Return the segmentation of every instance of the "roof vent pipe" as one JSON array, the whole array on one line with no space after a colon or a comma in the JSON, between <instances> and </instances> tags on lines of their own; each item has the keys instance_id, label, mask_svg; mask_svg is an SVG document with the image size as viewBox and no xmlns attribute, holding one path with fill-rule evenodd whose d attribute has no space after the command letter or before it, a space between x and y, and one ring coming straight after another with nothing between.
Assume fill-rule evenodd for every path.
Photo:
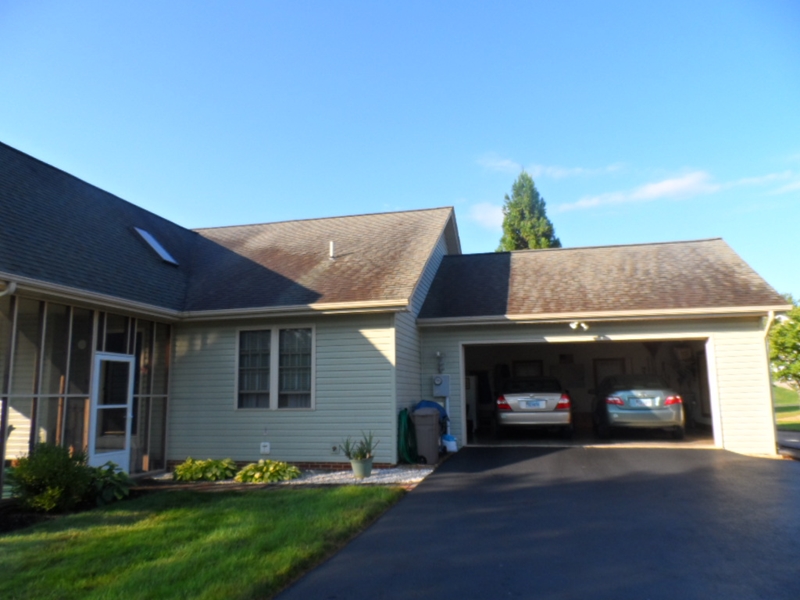
<instances>
[{"instance_id":1,"label":"roof vent pipe","mask_svg":"<svg viewBox=\"0 0 800 600\"><path fill-rule=\"evenodd\" d=\"M334 241L330 241L329 252L329 257L331 260L335 260L335 252Z\"/></svg>"},{"instance_id":2,"label":"roof vent pipe","mask_svg":"<svg viewBox=\"0 0 800 600\"><path fill-rule=\"evenodd\" d=\"M7 295L13 294L16 290L17 285L16 282L10 281L6 281L6 285L4 290L0 291L0 297Z\"/></svg>"}]
</instances>

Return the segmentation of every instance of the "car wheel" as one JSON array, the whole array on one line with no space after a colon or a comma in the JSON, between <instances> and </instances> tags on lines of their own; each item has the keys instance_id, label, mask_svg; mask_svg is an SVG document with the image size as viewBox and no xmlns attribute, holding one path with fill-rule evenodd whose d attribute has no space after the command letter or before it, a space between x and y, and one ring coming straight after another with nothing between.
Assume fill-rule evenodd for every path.
<instances>
[{"instance_id":1,"label":"car wheel","mask_svg":"<svg viewBox=\"0 0 800 600\"><path fill-rule=\"evenodd\" d=\"M680 440L684 439L685 435L685 431L684 427L680 426L678 426L672 430L671 435L673 439Z\"/></svg>"}]
</instances>

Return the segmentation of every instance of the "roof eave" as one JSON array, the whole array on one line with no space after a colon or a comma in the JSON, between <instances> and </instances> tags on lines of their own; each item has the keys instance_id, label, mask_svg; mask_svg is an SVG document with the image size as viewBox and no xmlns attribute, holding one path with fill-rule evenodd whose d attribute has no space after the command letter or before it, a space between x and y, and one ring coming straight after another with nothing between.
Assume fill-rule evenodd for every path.
<instances>
[{"instance_id":1,"label":"roof eave","mask_svg":"<svg viewBox=\"0 0 800 600\"><path fill-rule=\"evenodd\" d=\"M63 285L5 272L0 272L0 280L17 283L15 293L30 294L35 297L59 302L66 301L96 309L105 310L111 309L130 312L139 315L152 317L168 321L175 321L179 319L180 311L114 296Z\"/></svg>"},{"instance_id":2,"label":"roof eave","mask_svg":"<svg viewBox=\"0 0 800 600\"><path fill-rule=\"evenodd\" d=\"M0 271L0 281L12 282L16 284L15 293L29 294L34 297L61 302L67 301L90 308L102 310L117 310L164 320L170 322L238 319L242 318L336 314L353 314L379 312L400 312L408 310L408 299L353 302L325 303L310 305L300 305L195 311L180 311L100 293L75 288Z\"/></svg>"},{"instance_id":3,"label":"roof eave","mask_svg":"<svg viewBox=\"0 0 800 600\"><path fill-rule=\"evenodd\" d=\"M289 317L318 315L402 312L408 310L408 299L395 300L368 301L356 302L324 303L308 305L294 305L271 307L254 307L235 309L207 310L199 311L185 311L180 314L180 320L193 322L200 321L225 320L247 318Z\"/></svg>"},{"instance_id":4,"label":"roof eave","mask_svg":"<svg viewBox=\"0 0 800 600\"><path fill-rule=\"evenodd\" d=\"M765 317L771 312L783 312L792 309L792 304L740 307L713 307L661 310L618 311L524 314L485 316L431 318L417 318L417 324L421 327L513 324L536 324L559 323L575 321L619 321L714 318L737 317Z\"/></svg>"}]
</instances>

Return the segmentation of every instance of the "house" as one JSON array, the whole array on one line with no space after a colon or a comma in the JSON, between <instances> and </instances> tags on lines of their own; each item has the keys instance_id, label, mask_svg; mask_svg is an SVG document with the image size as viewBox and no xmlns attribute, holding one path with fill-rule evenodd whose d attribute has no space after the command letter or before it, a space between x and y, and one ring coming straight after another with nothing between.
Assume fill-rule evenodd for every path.
<instances>
[{"instance_id":1,"label":"house","mask_svg":"<svg viewBox=\"0 0 800 600\"><path fill-rule=\"evenodd\" d=\"M658 372L682 388L691 420L710 426L716 446L743 452L775 454L775 435L764 333L776 311L789 309L784 300L721 240L462 255L453 208L446 208L194 230L187 230L10 147L0 143L0 387L6 460L25 453L38 440L87 449L92 464L113 460L132 473L160 470L189 456L253 461L261 457L262 442L269 442L271 458L306 465L329 466L345 462L339 446L344 438L370 429L380 441L377 463L397 463L397 412L435 394L450 407L451 429L461 444L471 441L472 428L499 372L557 374L572 389L578 423L587 421L591 390L602 376L619 372ZM448 385L432 388L437 375L450 376Z\"/></svg>"}]
</instances>

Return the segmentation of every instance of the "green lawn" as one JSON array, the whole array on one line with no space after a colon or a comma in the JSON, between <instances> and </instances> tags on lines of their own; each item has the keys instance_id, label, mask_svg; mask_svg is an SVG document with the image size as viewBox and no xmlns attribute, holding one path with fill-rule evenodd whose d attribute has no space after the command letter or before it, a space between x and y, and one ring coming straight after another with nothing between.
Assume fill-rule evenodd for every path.
<instances>
[{"instance_id":1,"label":"green lawn","mask_svg":"<svg viewBox=\"0 0 800 600\"><path fill-rule=\"evenodd\" d=\"M775 385L774 390L776 419L778 429L787 430L800 431L800 396L797 392L783 388Z\"/></svg>"},{"instance_id":2,"label":"green lawn","mask_svg":"<svg viewBox=\"0 0 800 600\"><path fill-rule=\"evenodd\" d=\"M400 488L346 486L330 488L285 488L239 492L161 492L89 512L72 515L0 537L0 598L116 599L155 598L237 599L269 597L340 547L403 496Z\"/></svg>"}]
</instances>

